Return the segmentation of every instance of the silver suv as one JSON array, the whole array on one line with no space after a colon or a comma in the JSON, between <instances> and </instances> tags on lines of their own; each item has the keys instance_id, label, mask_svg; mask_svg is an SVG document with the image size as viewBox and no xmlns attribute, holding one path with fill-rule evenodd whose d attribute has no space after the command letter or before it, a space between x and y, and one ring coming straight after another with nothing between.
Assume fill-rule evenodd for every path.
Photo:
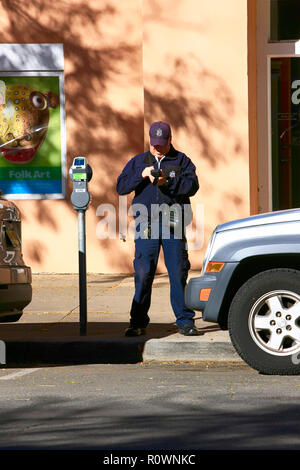
<instances>
[{"instance_id":1,"label":"silver suv","mask_svg":"<svg viewBox=\"0 0 300 470\"><path fill-rule=\"evenodd\" d=\"M20 212L14 203L3 198L0 193L0 322L13 322L18 320L22 316L23 310L31 301L32 297L31 273L31 269L24 264L21 245L21 223Z\"/></svg>"},{"instance_id":2,"label":"silver suv","mask_svg":"<svg viewBox=\"0 0 300 470\"><path fill-rule=\"evenodd\" d=\"M222 329L228 329L232 343L242 359L255 369L265 374L300 374L300 208L258 215L226 223L216 227L209 242L203 263L201 276L190 279L186 288L186 303L188 307L203 312L203 320L218 323Z\"/></svg>"}]
</instances>

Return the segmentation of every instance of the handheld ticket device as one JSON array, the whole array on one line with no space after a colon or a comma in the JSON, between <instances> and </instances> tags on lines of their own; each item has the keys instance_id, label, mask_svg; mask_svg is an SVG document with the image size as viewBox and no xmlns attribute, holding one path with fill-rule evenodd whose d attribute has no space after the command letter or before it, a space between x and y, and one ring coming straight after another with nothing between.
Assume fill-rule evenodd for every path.
<instances>
[{"instance_id":1,"label":"handheld ticket device","mask_svg":"<svg viewBox=\"0 0 300 470\"><path fill-rule=\"evenodd\" d=\"M85 157L80 156L73 159L73 163L69 171L70 178L73 183L73 190L71 196L71 201L73 205L75 210L87 210L90 200L90 195L88 191L88 183L92 177L92 168L88 165Z\"/></svg>"},{"instance_id":2,"label":"handheld ticket device","mask_svg":"<svg viewBox=\"0 0 300 470\"><path fill-rule=\"evenodd\" d=\"M87 290L86 267L86 242L85 219L85 211L87 210L90 200L90 195L88 189L88 183L92 177L92 170L83 156L74 157L73 163L69 171L69 175L73 185L73 190L71 196L71 201L78 214L78 237L79 271L79 294L80 334L82 335L86 335L87 327Z\"/></svg>"}]
</instances>

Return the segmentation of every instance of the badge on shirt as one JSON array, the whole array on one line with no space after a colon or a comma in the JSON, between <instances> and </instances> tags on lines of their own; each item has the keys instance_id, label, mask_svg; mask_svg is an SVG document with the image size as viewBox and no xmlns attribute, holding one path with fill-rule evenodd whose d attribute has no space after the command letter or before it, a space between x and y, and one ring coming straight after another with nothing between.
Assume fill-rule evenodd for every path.
<instances>
[{"instance_id":1,"label":"badge on shirt","mask_svg":"<svg viewBox=\"0 0 300 470\"><path fill-rule=\"evenodd\" d=\"M171 172L170 170L169 176L170 178L174 178L176 175L176 173L173 169Z\"/></svg>"}]
</instances>

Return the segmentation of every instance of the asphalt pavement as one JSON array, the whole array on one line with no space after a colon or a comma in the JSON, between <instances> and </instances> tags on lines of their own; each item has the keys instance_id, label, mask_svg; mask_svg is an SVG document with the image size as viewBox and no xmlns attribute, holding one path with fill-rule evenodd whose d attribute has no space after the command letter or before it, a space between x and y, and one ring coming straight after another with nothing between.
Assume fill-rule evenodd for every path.
<instances>
[{"instance_id":1,"label":"asphalt pavement","mask_svg":"<svg viewBox=\"0 0 300 470\"><path fill-rule=\"evenodd\" d=\"M165 362L184 361L241 362L230 341L228 332L221 330L216 324L203 321L201 312L196 312L195 324L199 331L199 336L187 337L178 333L173 312L170 303L168 274L157 274L153 284L151 308L149 314L151 320L145 336L125 338L124 333L129 321L129 313L134 290L134 275L114 274L87 274L87 316L86 331L82 329L83 324L80 320L79 297L79 280L77 274L33 274L33 301L25 309L22 317L17 323L0 323L0 340L4 341L6 346L6 365L28 364L107 363ZM199 272L191 270L189 277L199 276Z\"/></svg>"}]
</instances>

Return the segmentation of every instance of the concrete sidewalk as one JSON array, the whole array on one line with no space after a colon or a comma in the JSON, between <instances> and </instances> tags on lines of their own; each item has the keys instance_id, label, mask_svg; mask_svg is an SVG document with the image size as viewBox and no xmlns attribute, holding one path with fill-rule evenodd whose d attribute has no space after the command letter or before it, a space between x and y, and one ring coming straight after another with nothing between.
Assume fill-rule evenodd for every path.
<instances>
[{"instance_id":1,"label":"concrete sidewalk","mask_svg":"<svg viewBox=\"0 0 300 470\"><path fill-rule=\"evenodd\" d=\"M134 291L134 280L133 275L88 274L87 285L88 309L87 335L80 335L78 288L78 275L62 274L35 274L33 278L33 298L31 303L24 311L22 318L16 323L0 323L0 339L6 343L8 365L19 362L30 363L62 364L69 363L127 363L159 361L241 361L230 341L228 332L219 330L218 325L202 321L200 313L196 315L196 324L201 334L196 337L186 337L178 334L169 298L169 282L167 274L158 274L154 279L151 308L149 314L151 322L147 329L147 336L132 338L124 337L124 331L129 321L129 312ZM191 278L200 274L194 271L189 274Z\"/></svg>"}]
</instances>

